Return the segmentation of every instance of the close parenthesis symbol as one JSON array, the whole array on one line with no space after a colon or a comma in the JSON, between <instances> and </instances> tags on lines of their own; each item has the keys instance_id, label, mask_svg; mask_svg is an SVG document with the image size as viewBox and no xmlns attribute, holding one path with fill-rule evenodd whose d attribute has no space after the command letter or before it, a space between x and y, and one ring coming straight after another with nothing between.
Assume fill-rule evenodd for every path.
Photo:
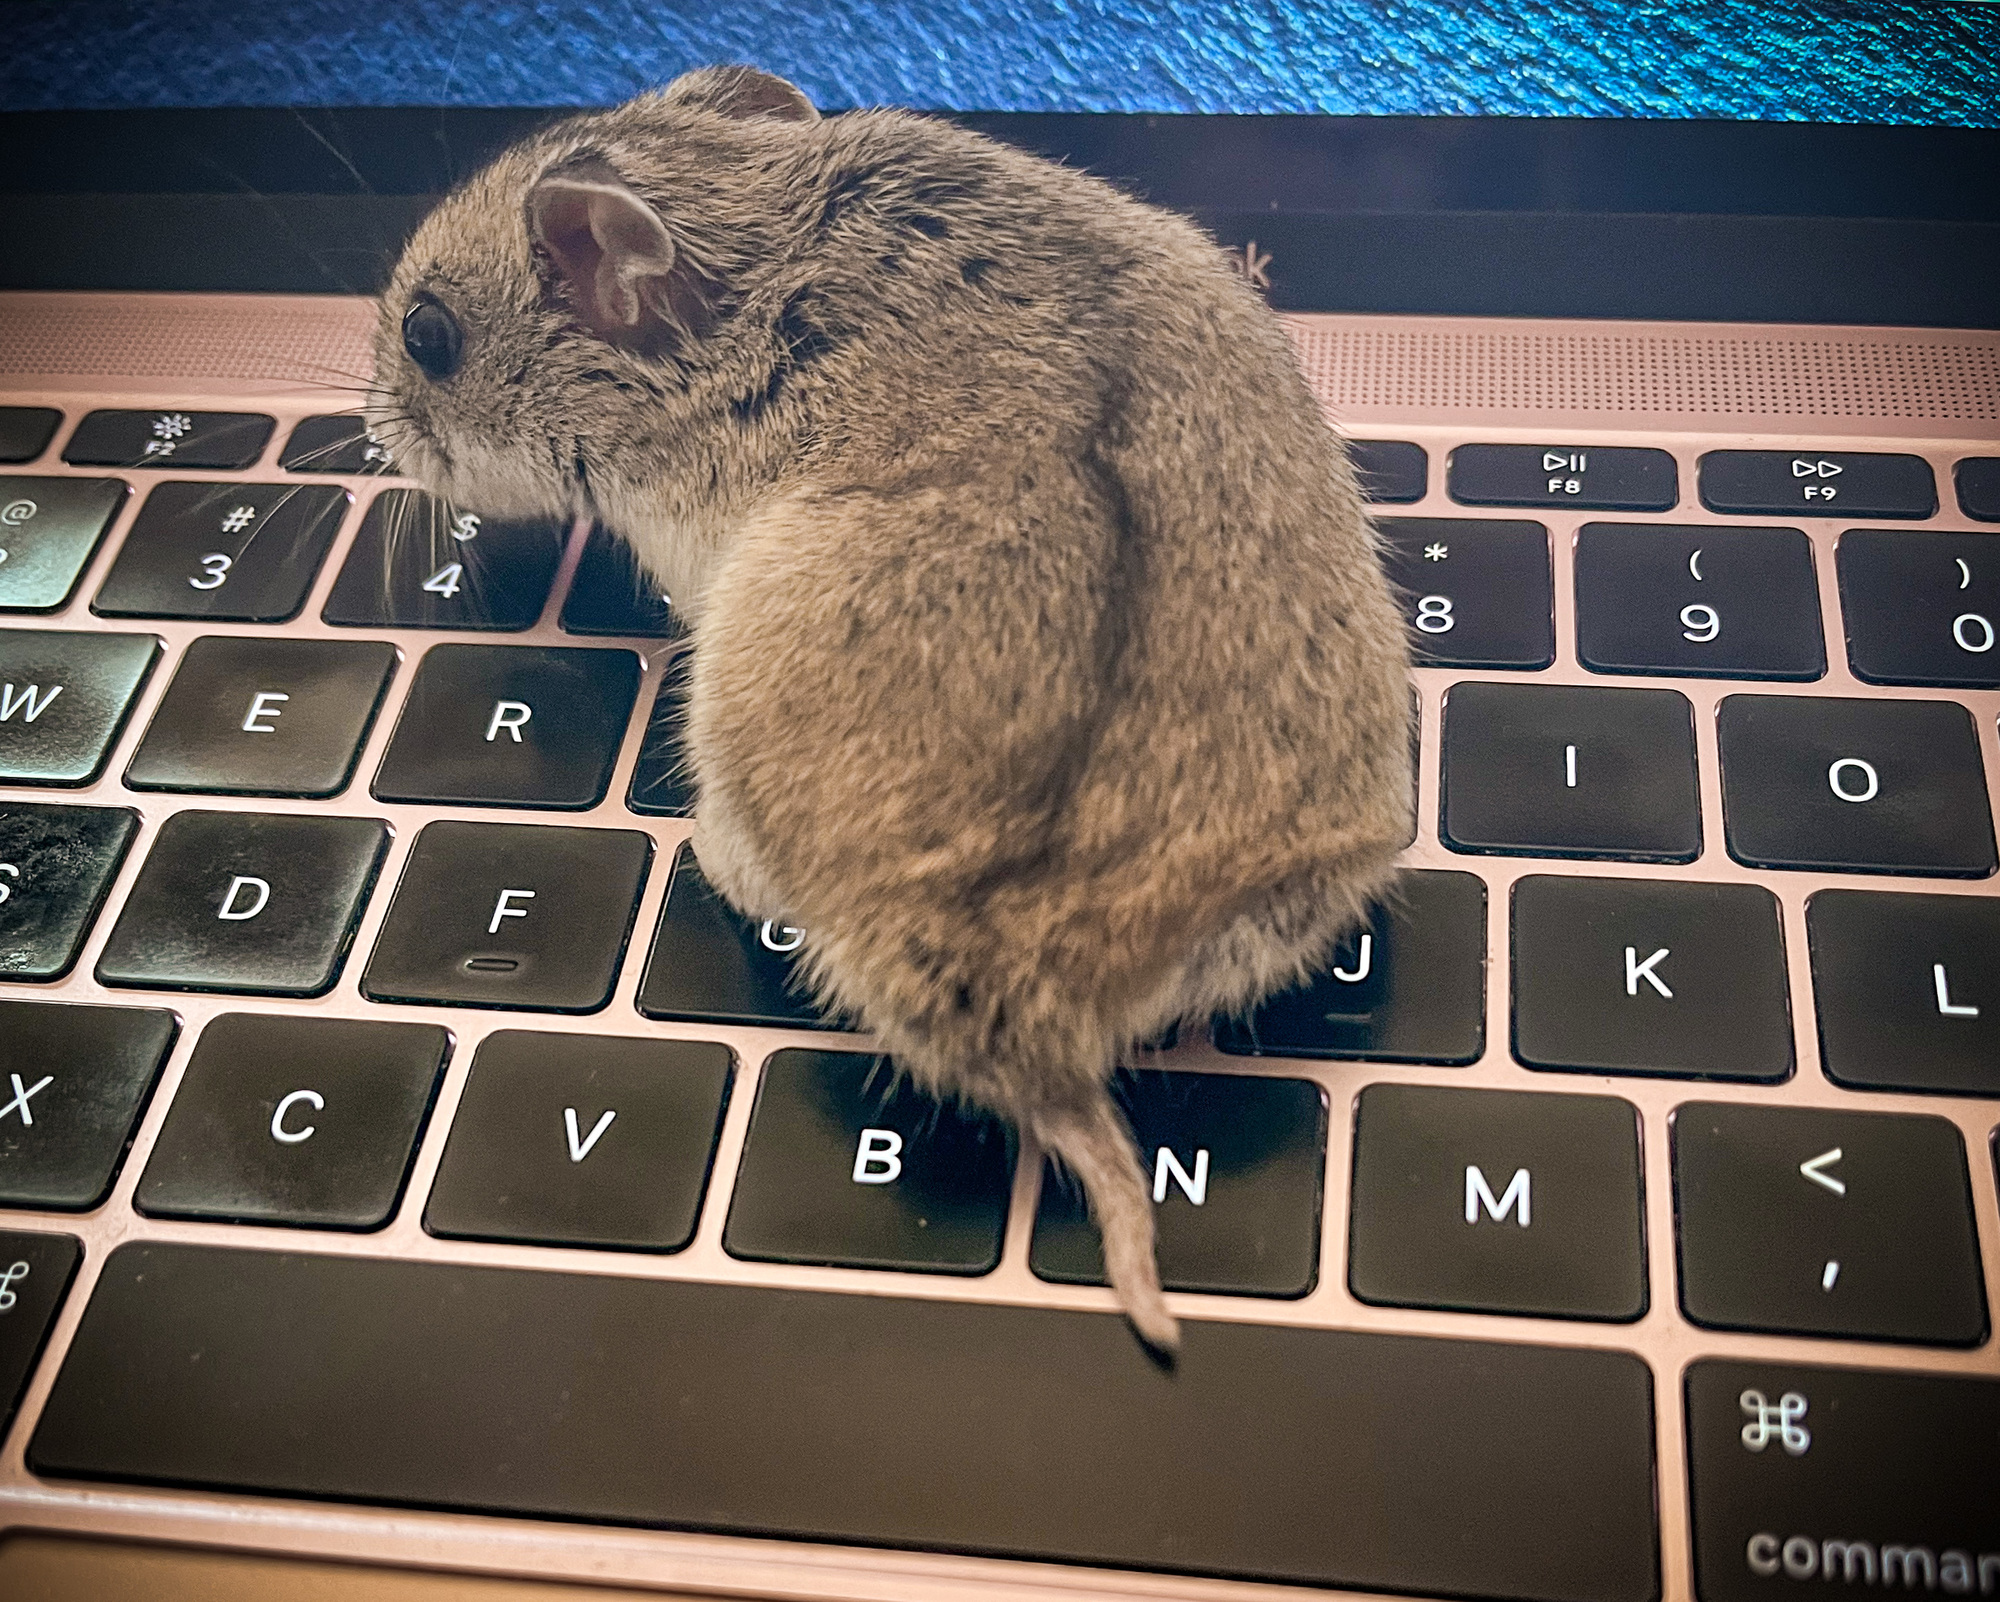
<instances>
[{"instance_id":1,"label":"close parenthesis symbol","mask_svg":"<svg viewBox=\"0 0 2000 1602\"><path fill-rule=\"evenodd\" d=\"M1957 565L1961 572L1961 582L1959 588L1962 590L1970 586L1971 578L1969 567L1965 559L1961 557L1956 559Z\"/></svg>"},{"instance_id":2,"label":"close parenthesis symbol","mask_svg":"<svg viewBox=\"0 0 2000 1602\"><path fill-rule=\"evenodd\" d=\"M1691 554L1689 560L1689 568L1693 578L1700 582L1704 579L1699 569L1698 564L1699 557L1702 553L1702 548L1697 548Z\"/></svg>"}]
</instances>

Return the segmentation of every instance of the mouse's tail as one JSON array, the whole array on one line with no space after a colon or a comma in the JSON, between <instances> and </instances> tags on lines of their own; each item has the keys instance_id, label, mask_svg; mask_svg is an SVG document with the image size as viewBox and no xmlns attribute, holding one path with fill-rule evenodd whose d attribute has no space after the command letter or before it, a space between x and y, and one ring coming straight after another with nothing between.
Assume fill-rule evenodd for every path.
<instances>
[{"instance_id":1,"label":"mouse's tail","mask_svg":"<svg viewBox=\"0 0 2000 1602\"><path fill-rule=\"evenodd\" d=\"M1154 1214L1132 1138L1106 1089L1093 1105L1081 1110L1038 1113L1032 1121L1032 1134L1080 1181L1100 1233L1108 1278L1136 1332L1155 1353L1170 1357L1180 1349L1179 1324L1165 1305L1156 1261Z\"/></svg>"}]
</instances>

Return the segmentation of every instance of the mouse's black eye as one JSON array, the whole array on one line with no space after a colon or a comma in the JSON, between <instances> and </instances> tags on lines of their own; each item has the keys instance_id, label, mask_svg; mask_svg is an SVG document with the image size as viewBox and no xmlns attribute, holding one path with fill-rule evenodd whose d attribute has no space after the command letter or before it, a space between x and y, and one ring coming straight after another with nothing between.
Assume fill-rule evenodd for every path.
<instances>
[{"instance_id":1,"label":"mouse's black eye","mask_svg":"<svg viewBox=\"0 0 2000 1602\"><path fill-rule=\"evenodd\" d=\"M435 300L423 298L412 304L402 323L404 348L412 360L432 381L450 378L460 365L463 337L459 323L447 309Z\"/></svg>"}]
</instances>

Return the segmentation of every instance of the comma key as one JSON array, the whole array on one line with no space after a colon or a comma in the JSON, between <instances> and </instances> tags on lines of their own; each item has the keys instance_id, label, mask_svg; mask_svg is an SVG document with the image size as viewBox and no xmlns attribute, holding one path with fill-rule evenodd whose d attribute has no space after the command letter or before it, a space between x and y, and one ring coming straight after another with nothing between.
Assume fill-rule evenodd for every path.
<instances>
[{"instance_id":1,"label":"comma key","mask_svg":"<svg viewBox=\"0 0 2000 1602\"><path fill-rule=\"evenodd\" d=\"M1688 1319L1705 1326L1970 1347L1985 1339L1987 1322L1964 1146L1957 1126L1941 1117L1718 1103L1691 1103L1677 1108L1671 1120L1682 1304Z\"/></svg>"},{"instance_id":2,"label":"comma key","mask_svg":"<svg viewBox=\"0 0 2000 1602\"><path fill-rule=\"evenodd\" d=\"M1704 1359L1689 1366L1685 1382L1696 1589L1703 1602L1758 1602L1777 1594L1913 1593L1954 1596L2000 1596L2000 1380Z\"/></svg>"}]
</instances>

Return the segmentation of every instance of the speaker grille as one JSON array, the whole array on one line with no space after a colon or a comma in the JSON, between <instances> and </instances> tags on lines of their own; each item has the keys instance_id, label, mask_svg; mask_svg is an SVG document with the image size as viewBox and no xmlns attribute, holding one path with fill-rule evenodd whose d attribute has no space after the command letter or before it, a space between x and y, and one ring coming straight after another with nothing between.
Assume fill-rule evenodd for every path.
<instances>
[{"instance_id":1,"label":"speaker grille","mask_svg":"<svg viewBox=\"0 0 2000 1602\"><path fill-rule=\"evenodd\" d=\"M372 369L371 346L375 314L373 302L336 297L36 294L0 297L0 374L147 379L203 378L271 382L302 387L364 385Z\"/></svg>"},{"instance_id":2,"label":"speaker grille","mask_svg":"<svg viewBox=\"0 0 2000 1602\"><path fill-rule=\"evenodd\" d=\"M1699 333L1422 328L1369 326L1360 320L1295 318L1290 323L1302 366L1320 399L1334 409L1361 408L1707 414L1759 417L1916 418L1955 421L2000 420L2000 343L1941 335L1937 339L1762 336Z\"/></svg>"},{"instance_id":3,"label":"speaker grille","mask_svg":"<svg viewBox=\"0 0 2000 1602\"><path fill-rule=\"evenodd\" d=\"M1338 415L1350 409L1924 420L1959 423L2000 421L2000 338L1977 334L1783 328L1764 333L1651 325L1532 323L1514 327L1440 319L1308 316L1286 318L1303 368L1319 399ZM0 375L169 381L194 377L310 389L360 386L372 368L373 302L357 299L307 296L18 294L0 297Z\"/></svg>"}]
</instances>

